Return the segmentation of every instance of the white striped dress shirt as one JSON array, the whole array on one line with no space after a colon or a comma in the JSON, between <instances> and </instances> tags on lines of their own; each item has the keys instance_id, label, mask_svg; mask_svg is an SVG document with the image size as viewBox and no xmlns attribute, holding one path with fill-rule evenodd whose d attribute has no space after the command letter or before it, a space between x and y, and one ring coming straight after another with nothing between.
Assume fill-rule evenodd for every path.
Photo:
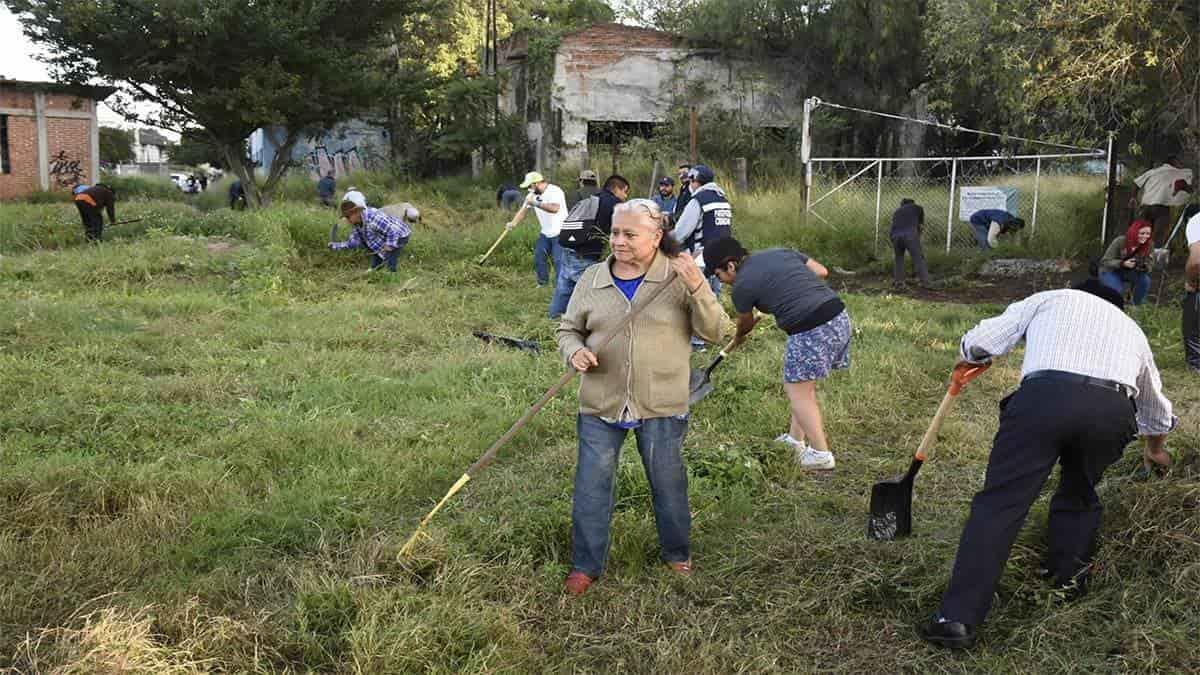
<instances>
[{"instance_id":1,"label":"white striped dress shirt","mask_svg":"<svg viewBox=\"0 0 1200 675\"><path fill-rule=\"evenodd\" d=\"M964 335L961 342L961 357L968 362L981 363L1008 352L1023 338L1026 344L1021 376L1040 370L1058 370L1117 382L1132 388L1137 409L1137 425L1142 435L1162 435L1172 430L1177 421L1172 412L1172 404L1162 393L1161 380L1148 342L1140 327L1122 311L1110 302L1084 291L1065 289L1038 293L1010 305L1003 314L983 321Z\"/></svg>"}]
</instances>

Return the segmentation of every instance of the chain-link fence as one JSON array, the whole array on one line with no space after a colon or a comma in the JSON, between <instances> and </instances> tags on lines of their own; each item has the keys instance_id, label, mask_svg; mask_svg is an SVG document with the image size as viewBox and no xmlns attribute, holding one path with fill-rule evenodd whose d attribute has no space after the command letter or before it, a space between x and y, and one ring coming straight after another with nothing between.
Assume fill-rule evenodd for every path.
<instances>
[{"instance_id":1,"label":"chain-link fence","mask_svg":"<svg viewBox=\"0 0 1200 675\"><path fill-rule=\"evenodd\" d=\"M998 208L1025 220L1027 228L1015 236L1026 242L1040 237L1078 237L1078 228L1093 221L1100 228L1108 163L1103 153L1079 153L1075 154L975 157L895 158L813 158L812 181L806 207L811 223L823 223L839 230L869 229L876 253L887 246L891 214L903 198L911 198L925 209L925 224L922 237L928 247L938 250L966 249L978 245L968 218L981 208Z\"/></svg>"}]
</instances>

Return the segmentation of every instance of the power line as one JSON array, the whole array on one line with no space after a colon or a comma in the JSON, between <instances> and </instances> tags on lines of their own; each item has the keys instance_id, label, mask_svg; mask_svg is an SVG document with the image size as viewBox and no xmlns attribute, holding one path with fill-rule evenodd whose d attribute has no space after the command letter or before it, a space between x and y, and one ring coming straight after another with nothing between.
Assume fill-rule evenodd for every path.
<instances>
[{"instance_id":1,"label":"power line","mask_svg":"<svg viewBox=\"0 0 1200 675\"><path fill-rule=\"evenodd\" d=\"M814 109L819 106L824 106L897 120L906 121L953 131L970 133L1002 139L1013 140L1065 149L1078 150L1103 154L1103 150L1057 143L1021 137L1008 134L1003 134L968 128L960 125L948 125L929 120L925 120L894 114L875 111L832 103L813 97Z\"/></svg>"}]
</instances>

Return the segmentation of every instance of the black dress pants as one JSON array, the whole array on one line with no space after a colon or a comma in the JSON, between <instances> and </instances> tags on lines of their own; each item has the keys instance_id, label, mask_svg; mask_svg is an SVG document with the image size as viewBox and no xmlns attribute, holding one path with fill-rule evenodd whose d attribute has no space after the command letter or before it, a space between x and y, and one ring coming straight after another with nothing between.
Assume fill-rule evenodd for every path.
<instances>
[{"instance_id":1,"label":"black dress pants","mask_svg":"<svg viewBox=\"0 0 1200 675\"><path fill-rule=\"evenodd\" d=\"M88 241L100 241L102 238L103 226L104 222L102 209L98 208L81 201L74 201L80 214L86 237Z\"/></svg>"},{"instance_id":2,"label":"black dress pants","mask_svg":"<svg viewBox=\"0 0 1200 675\"><path fill-rule=\"evenodd\" d=\"M1182 306L1182 334L1187 366L1194 371L1200 371L1200 293L1190 292L1184 295Z\"/></svg>"},{"instance_id":3,"label":"black dress pants","mask_svg":"<svg viewBox=\"0 0 1200 675\"><path fill-rule=\"evenodd\" d=\"M903 283L906 277L904 266L904 259L906 251L912 256L914 270L922 284L929 285L930 279L919 233L893 236L891 239L894 253L894 267L893 271L894 283L899 284Z\"/></svg>"},{"instance_id":4,"label":"black dress pants","mask_svg":"<svg viewBox=\"0 0 1200 675\"><path fill-rule=\"evenodd\" d=\"M1024 381L1018 390L1001 401L1000 423L989 459L984 487L973 499L970 516L962 534L950 583L942 599L941 614L948 619L979 626L991 607L994 591L1019 531L1056 462L1061 466L1059 486L1050 501L1045 565L1057 582L1082 581L1094 553L1094 544L1103 509L1094 488L1109 465L1119 458L1126 445L1136 436L1135 405L1122 393L1093 385L1046 379Z\"/></svg>"}]
</instances>

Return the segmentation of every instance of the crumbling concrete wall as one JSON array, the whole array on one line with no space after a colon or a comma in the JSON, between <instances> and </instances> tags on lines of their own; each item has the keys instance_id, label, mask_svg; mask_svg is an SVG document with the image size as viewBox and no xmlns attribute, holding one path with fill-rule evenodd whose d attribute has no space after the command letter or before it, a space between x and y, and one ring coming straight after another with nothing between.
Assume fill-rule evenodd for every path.
<instances>
[{"instance_id":1,"label":"crumbling concrete wall","mask_svg":"<svg viewBox=\"0 0 1200 675\"><path fill-rule=\"evenodd\" d=\"M674 104L698 106L701 116L709 109L738 111L749 124L779 127L798 126L802 109L801 88L807 79L800 65L784 60L755 61L728 57L715 50L691 48L678 35L618 24L598 24L565 36L556 53L550 105L551 120L531 120L527 110L538 107L519 88L528 86L529 77L522 71L524 54L516 42L507 86L501 97L501 110L524 115L529 123L530 140L537 146L539 165L576 162L581 151L587 147L588 122L666 122Z\"/></svg>"}]
</instances>

